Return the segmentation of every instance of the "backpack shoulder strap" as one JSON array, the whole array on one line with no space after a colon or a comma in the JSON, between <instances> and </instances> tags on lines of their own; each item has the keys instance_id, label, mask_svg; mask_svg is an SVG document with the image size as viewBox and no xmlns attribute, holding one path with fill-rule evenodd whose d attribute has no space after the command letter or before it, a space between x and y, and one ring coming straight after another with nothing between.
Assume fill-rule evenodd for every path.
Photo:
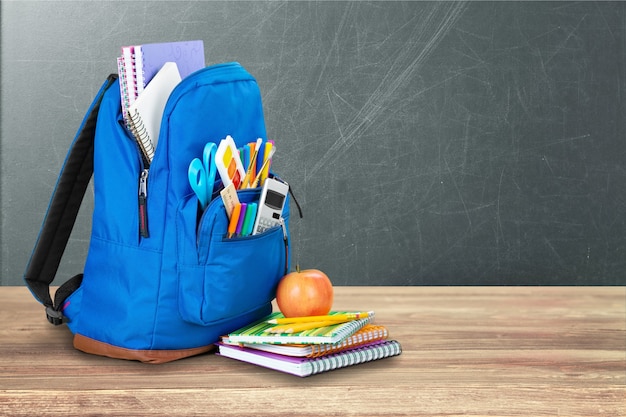
<instances>
[{"instance_id":1,"label":"backpack shoulder strap","mask_svg":"<svg viewBox=\"0 0 626 417\"><path fill-rule=\"evenodd\" d=\"M24 280L34 297L45 306L48 320L55 325L63 323L64 318L61 311L65 299L79 287L82 281L82 274L76 275L65 283L56 291L54 303L50 295L50 285L54 279L74 225L85 193L93 172L93 162L94 144L97 116L104 93L117 80L117 75L112 74L107 79L99 91L87 112L65 160L51 199L37 240L24 274Z\"/></svg>"}]
</instances>

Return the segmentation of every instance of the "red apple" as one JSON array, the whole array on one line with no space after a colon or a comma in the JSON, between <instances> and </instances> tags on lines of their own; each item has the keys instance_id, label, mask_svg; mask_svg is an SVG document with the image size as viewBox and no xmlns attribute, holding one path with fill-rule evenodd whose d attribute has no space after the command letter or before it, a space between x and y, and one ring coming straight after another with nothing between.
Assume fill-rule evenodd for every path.
<instances>
[{"instance_id":1,"label":"red apple","mask_svg":"<svg viewBox=\"0 0 626 417\"><path fill-rule=\"evenodd\" d=\"M276 299L279 308L285 317L296 317L325 315L330 312L333 302L333 289L331 281L326 274L316 269L300 270L297 266L297 270L286 275L282 278L278 285Z\"/></svg>"}]
</instances>

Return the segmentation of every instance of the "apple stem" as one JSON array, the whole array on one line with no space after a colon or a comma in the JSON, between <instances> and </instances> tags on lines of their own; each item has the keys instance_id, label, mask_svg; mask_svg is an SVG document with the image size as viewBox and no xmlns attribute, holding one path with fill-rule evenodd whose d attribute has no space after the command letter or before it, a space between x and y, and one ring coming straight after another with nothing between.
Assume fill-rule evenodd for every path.
<instances>
[{"instance_id":1,"label":"apple stem","mask_svg":"<svg viewBox=\"0 0 626 417\"><path fill-rule=\"evenodd\" d=\"M296 265L296 272L300 273L300 266L298 262Z\"/></svg>"}]
</instances>

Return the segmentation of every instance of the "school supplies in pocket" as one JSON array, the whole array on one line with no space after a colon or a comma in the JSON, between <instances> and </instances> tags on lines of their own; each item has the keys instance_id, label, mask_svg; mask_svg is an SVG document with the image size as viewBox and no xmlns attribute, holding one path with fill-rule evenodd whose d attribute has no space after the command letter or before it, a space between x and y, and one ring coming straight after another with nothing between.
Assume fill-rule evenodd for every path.
<instances>
[{"instance_id":1,"label":"school supplies in pocket","mask_svg":"<svg viewBox=\"0 0 626 417\"><path fill-rule=\"evenodd\" d=\"M135 138L126 126L121 109L120 89L116 75L109 77L91 105L67 156L40 233L24 277L33 294L45 307L48 320L55 324L65 323L74 334L74 346L85 352L119 358L159 363L209 351L220 336L269 314L277 283L289 268L289 199L287 195L279 224L257 234L232 235L229 231L229 213L219 193L224 184L216 178L210 178L211 167L204 161L205 188L202 195L190 185L190 162L196 158L202 159L208 142L217 144L229 135L237 147L266 136L260 92L255 79L238 63L225 63L202 69L183 79L169 95L162 117L158 142L152 159L143 159ZM55 276L79 208L92 173L95 193L90 244L84 271L61 286L52 300L49 287ZM262 191L260 187L237 190L238 204L257 205Z\"/></svg>"}]
</instances>

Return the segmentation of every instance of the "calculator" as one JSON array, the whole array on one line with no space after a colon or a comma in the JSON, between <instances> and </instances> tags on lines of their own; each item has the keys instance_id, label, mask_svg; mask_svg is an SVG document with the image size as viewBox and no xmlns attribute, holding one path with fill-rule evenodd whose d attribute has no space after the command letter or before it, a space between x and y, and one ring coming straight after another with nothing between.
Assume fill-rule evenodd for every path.
<instances>
[{"instance_id":1,"label":"calculator","mask_svg":"<svg viewBox=\"0 0 626 417\"><path fill-rule=\"evenodd\" d=\"M289 190L289 186L286 182L273 178L267 178L264 182L258 206L258 211L253 230L252 235L262 233L269 229L280 225L283 210L287 194Z\"/></svg>"}]
</instances>

